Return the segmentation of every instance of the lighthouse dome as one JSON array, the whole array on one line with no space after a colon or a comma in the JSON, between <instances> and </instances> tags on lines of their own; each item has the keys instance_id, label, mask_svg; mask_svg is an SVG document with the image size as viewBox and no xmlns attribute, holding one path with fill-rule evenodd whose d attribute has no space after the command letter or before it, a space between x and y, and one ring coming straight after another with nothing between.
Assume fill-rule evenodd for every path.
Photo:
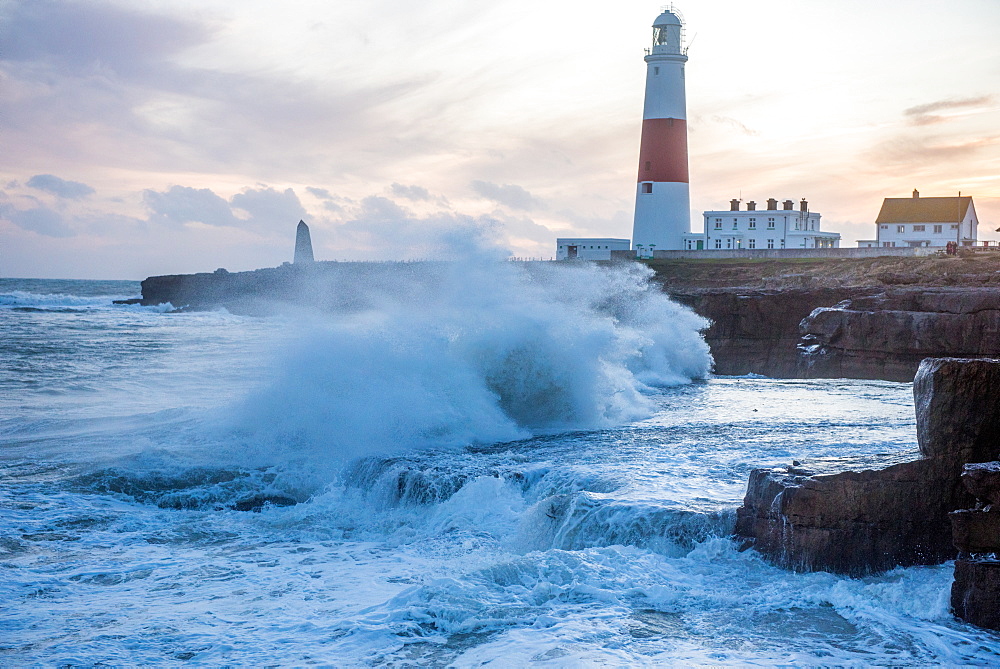
<instances>
[{"instance_id":1,"label":"lighthouse dome","mask_svg":"<svg viewBox=\"0 0 1000 669\"><path fill-rule=\"evenodd\" d=\"M674 13L668 10L664 10L653 23L653 27L656 28L670 26L678 26L682 25L679 17Z\"/></svg>"}]
</instances>

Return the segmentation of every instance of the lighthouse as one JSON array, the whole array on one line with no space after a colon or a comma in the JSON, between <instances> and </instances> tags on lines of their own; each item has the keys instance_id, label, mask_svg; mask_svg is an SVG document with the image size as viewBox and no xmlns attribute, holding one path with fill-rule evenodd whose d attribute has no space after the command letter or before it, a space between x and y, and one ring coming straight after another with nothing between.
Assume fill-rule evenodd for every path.
<instances>
[{"instance_id":1,"label":"lighthouse","mask_svg":"<svg viewBox=\"0 0 1000 669\"><path fill-rule=\"evenodd\" d=\"M652 255L652 251L682 249L683 235L690 232L690 207L687 144L685 78L686 49L683 45L683 25L679 13L671 7L660 14L653 24L653 41L645 56L647 68L632 246L642 256Z\"/></svg>"}]
</instances>

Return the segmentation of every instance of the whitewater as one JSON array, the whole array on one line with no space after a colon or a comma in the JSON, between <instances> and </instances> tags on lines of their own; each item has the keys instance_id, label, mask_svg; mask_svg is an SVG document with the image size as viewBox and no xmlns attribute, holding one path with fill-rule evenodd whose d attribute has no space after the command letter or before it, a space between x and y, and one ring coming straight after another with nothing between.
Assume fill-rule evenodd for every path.
<instances>
[{"instance_id":1,"label":"whitewater","mask_svg":"<svg viewBox=\"0 0 1000 669\"><path fill-rule=\"evenodd\" d=\"M809 664L847 666L1000 663L1000 636L956 621L947 610L953 565L907 568L868 578L778 570L730 537L750 470L805 460L869 454L917 454L911 384L846 380L793 380L713 376L702 318L667 298L643 268L547 263L358 263L322 288L338 298L322 309L278 305L264 316L112 304L138 294L138 283L0 279L0 655L2 665L178 664L251 665L589 666Z\"/></svg>"}]
</instances>

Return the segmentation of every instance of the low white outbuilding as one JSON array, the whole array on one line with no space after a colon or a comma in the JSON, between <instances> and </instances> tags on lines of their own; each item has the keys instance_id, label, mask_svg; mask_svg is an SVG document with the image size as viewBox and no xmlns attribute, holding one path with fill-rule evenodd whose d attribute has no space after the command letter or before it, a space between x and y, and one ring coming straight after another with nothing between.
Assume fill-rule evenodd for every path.
<instances>
[{"instance_id":1,"label":"low white outbuilding","mask_svg":"<svg viewBox=\"0 0 1000 669\"><path fill-rule=\"evenodd\" d=\"M556 241L557 247L556 260L563 260L579 259L586 260L610 260L612 250L630 250L630 239L608 238L558 238Z\"/></svg>"}]
</instances>

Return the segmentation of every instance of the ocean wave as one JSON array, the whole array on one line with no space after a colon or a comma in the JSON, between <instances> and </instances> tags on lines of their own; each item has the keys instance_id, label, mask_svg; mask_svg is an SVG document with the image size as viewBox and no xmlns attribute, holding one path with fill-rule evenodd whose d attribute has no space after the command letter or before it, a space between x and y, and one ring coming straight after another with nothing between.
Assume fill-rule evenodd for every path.
<instances>
[{"instance_id":1,"label":"ocean wave","mask_svg":"<svg viewBox=\"0 0 1000 669\"><path fill-rule=\"evenodd\" d=\"M67 313L114 309L119 310L135 310L164 312L171 309L170 305L159 305L152 307L144 307L140 305L116 305L113 301L129 299L134 296L112 295L99 295L85 296L59 293L51 294L42 294L16 290L0 293L0 309L6 309L30 312L48 312Z\"/></svg>"},{"instance_id":2,"label":"ocean wave","mask_svg":"<svg viewBox=\"0 0 1000 669\"><path fill-rule=\"evenodd\" d=\"M646 397L652 387L683 384L708 375L713 361L701 333L708 323L687 308L671 301L651 279L651 271L635 265L606 268L589 265L519 267L511 263L456 264L428 266L422 275L411 266L405 276L369 276L369 284L349 286L352 291L374 296L365 310L342 310L314 320L271 384L253 393L235 413L232 426L249 436L240 448L266 458L277 449L342 460L415 448L494 443L525 438L545 431L594 428L618 425L650 415L654 404Z\"/></svg>"}]
</instances>

